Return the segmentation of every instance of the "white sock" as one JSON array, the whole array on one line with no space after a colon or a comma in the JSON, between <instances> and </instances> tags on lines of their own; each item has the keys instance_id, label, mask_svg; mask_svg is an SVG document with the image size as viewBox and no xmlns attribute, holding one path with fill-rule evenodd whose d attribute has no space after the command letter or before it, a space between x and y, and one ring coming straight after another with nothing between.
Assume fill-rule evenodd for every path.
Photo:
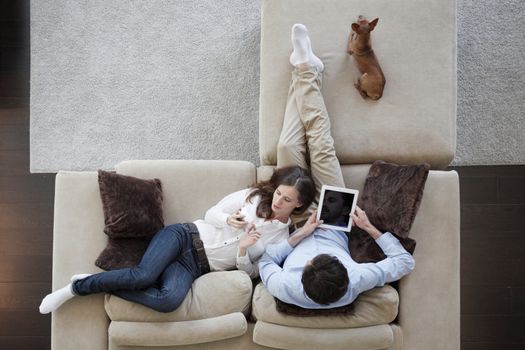
<instances>
[{"instance_id":1,"label":"white sock","mask_svg":"<svg viewBox=\"0 0 525 350\"><path fill-rule=\"evenodd\" d=\"M42 301L39 307L40 314L46 314L54 311L60 307L63 303L75 296L72 291L71 287L71 283L64 287L52 293L47 295Z\"/></svg>"},{"instance_id":2,"label":"white sock","mask_svg":"<svg viewBox=\"0 0 525 350\"><path fill-rule=\"evenodd\" d=\"M77 275L73 275L70 280L72 281L70 282L75 282L75 281L83 279L92 275L93 274L75 274Z\"/></svg>"},{"instance_id":3,"label":"white sock","mask_svg":"<svg viewBox=\"0 0 525 350\"><path fill-rule=\"evenodd\" d=\"M292 32L291 37L293 47L293 51L290 57L290 63L294 66L304 63L308 63L309 60L308 43L306 39L308 37L307 30L305 26L301 24L294 24L292 28Z\"/></svg>"},{"instance_id":4,"label":"white sock","mask_svg":"<svg viewBox=\"0 0 525 350\"><path fill-rule=\"evenodd\" d=\"M314 65L319 70L317 71L322 72L324 69L324 65L320 58L316 56L313 52L311 48L311 41L309 37L307 35L308 49L309 47L310 57L310 63Z\"/></svg>"},{"instance_id":5,"label":"white sock","mask_svg":"<svg viewBox=\"0 0 525 350\"><path fill-rule=\"evenodd\" d=\"M324 66L322 62L313 52L311 48L311 42L307 30L305 26L301 24L294 24L292 28L292 32L291 39L292 39L293 51L290 57L290 63L295 67L301 64L306 63L315 66L320 73L324 70Z\"/></svg>"}]
</instances>

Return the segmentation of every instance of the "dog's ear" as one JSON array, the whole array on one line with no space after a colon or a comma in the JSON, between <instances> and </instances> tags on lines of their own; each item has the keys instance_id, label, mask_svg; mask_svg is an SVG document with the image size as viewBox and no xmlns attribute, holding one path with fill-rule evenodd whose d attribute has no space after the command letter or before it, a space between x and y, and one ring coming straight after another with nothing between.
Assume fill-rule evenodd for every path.
<instances>
[{"instance_id":1,"label":"dog's ear","mask_svg":"<svg viewBox=\"0 0 525 350\"><path fill-rule=\"evenodd\" d=\"M371 32L374 29L378 22L379 18L374 19L373 21L369 22L369 28Z\"/></svg>"},{"instance_id":2,"label":"dog's ear","mask_svg":"<svg viewBox=\"0 0 525 350\"><path fill-rule=\"evenodd\" d=\"M354 32L358 32L357 31L359 28L359 24L355 23L352 23L351 27Z\"/></svg>"}]
</instances>

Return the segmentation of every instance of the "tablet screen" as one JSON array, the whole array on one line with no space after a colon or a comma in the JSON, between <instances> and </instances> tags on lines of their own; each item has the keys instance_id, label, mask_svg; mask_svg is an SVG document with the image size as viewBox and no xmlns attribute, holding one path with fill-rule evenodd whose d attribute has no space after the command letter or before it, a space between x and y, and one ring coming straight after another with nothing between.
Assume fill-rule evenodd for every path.
<instances>
[{"instance_id":1,"label":"tablet screen","mask_svg":"<svg viewBox=\"0 0 525 350\"><path fill-rule=\"evenodd\" d=\"M329 226L333 228L345 231L350 231L351 225L350 214L354 211L357 200L358 191L349 189L329 186L323 186L320 201L320 208L318 214L319 219L324 221L322 227Z\"/></svg>"}]
</instances>

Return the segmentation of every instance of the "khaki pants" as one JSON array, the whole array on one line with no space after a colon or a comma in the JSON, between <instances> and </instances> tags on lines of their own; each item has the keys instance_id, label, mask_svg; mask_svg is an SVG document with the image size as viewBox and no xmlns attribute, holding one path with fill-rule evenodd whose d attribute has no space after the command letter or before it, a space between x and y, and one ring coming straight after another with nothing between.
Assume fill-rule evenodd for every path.
<instances>
[{"instance_id":1,"label":"khaki pants","mask_svg":"<svg viewBox=\"0 0 525 350\"><path fill-rule=\"evenodd\" d=\"M340 165L335 153L334 142L331 135L329 118L321 91L321 74L313 67L294 68L290 85L282 129L278 145L277 156L277 167L297 165L310 170L316 186L316 203L318 201L322 184L342 187L345 187ZM314 204L310 209L314 209L318 206ZM294 223L300 219L294 218Z\"/></svg>"}]
</instances>

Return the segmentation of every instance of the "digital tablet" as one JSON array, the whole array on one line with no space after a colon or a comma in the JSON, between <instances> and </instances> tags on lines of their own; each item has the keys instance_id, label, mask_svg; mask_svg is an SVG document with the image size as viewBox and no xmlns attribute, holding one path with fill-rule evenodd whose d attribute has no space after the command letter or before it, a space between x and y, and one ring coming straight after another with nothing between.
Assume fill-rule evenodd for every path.
<instances>
[{"instance_id":1,"label":"digital tablet","mask_svg":"<svg viewBox=\"0 0 525 350\"><path fill-rule=\"evenodd\" d=\"M323 220L323 224L320 225L320 227L328 228L346 232L350 232L352 225L350 214L354 212L356 206L359 190L323 185L321 191L318 211L317 212L317 220Z\"/></svg>"}]
</instances>

